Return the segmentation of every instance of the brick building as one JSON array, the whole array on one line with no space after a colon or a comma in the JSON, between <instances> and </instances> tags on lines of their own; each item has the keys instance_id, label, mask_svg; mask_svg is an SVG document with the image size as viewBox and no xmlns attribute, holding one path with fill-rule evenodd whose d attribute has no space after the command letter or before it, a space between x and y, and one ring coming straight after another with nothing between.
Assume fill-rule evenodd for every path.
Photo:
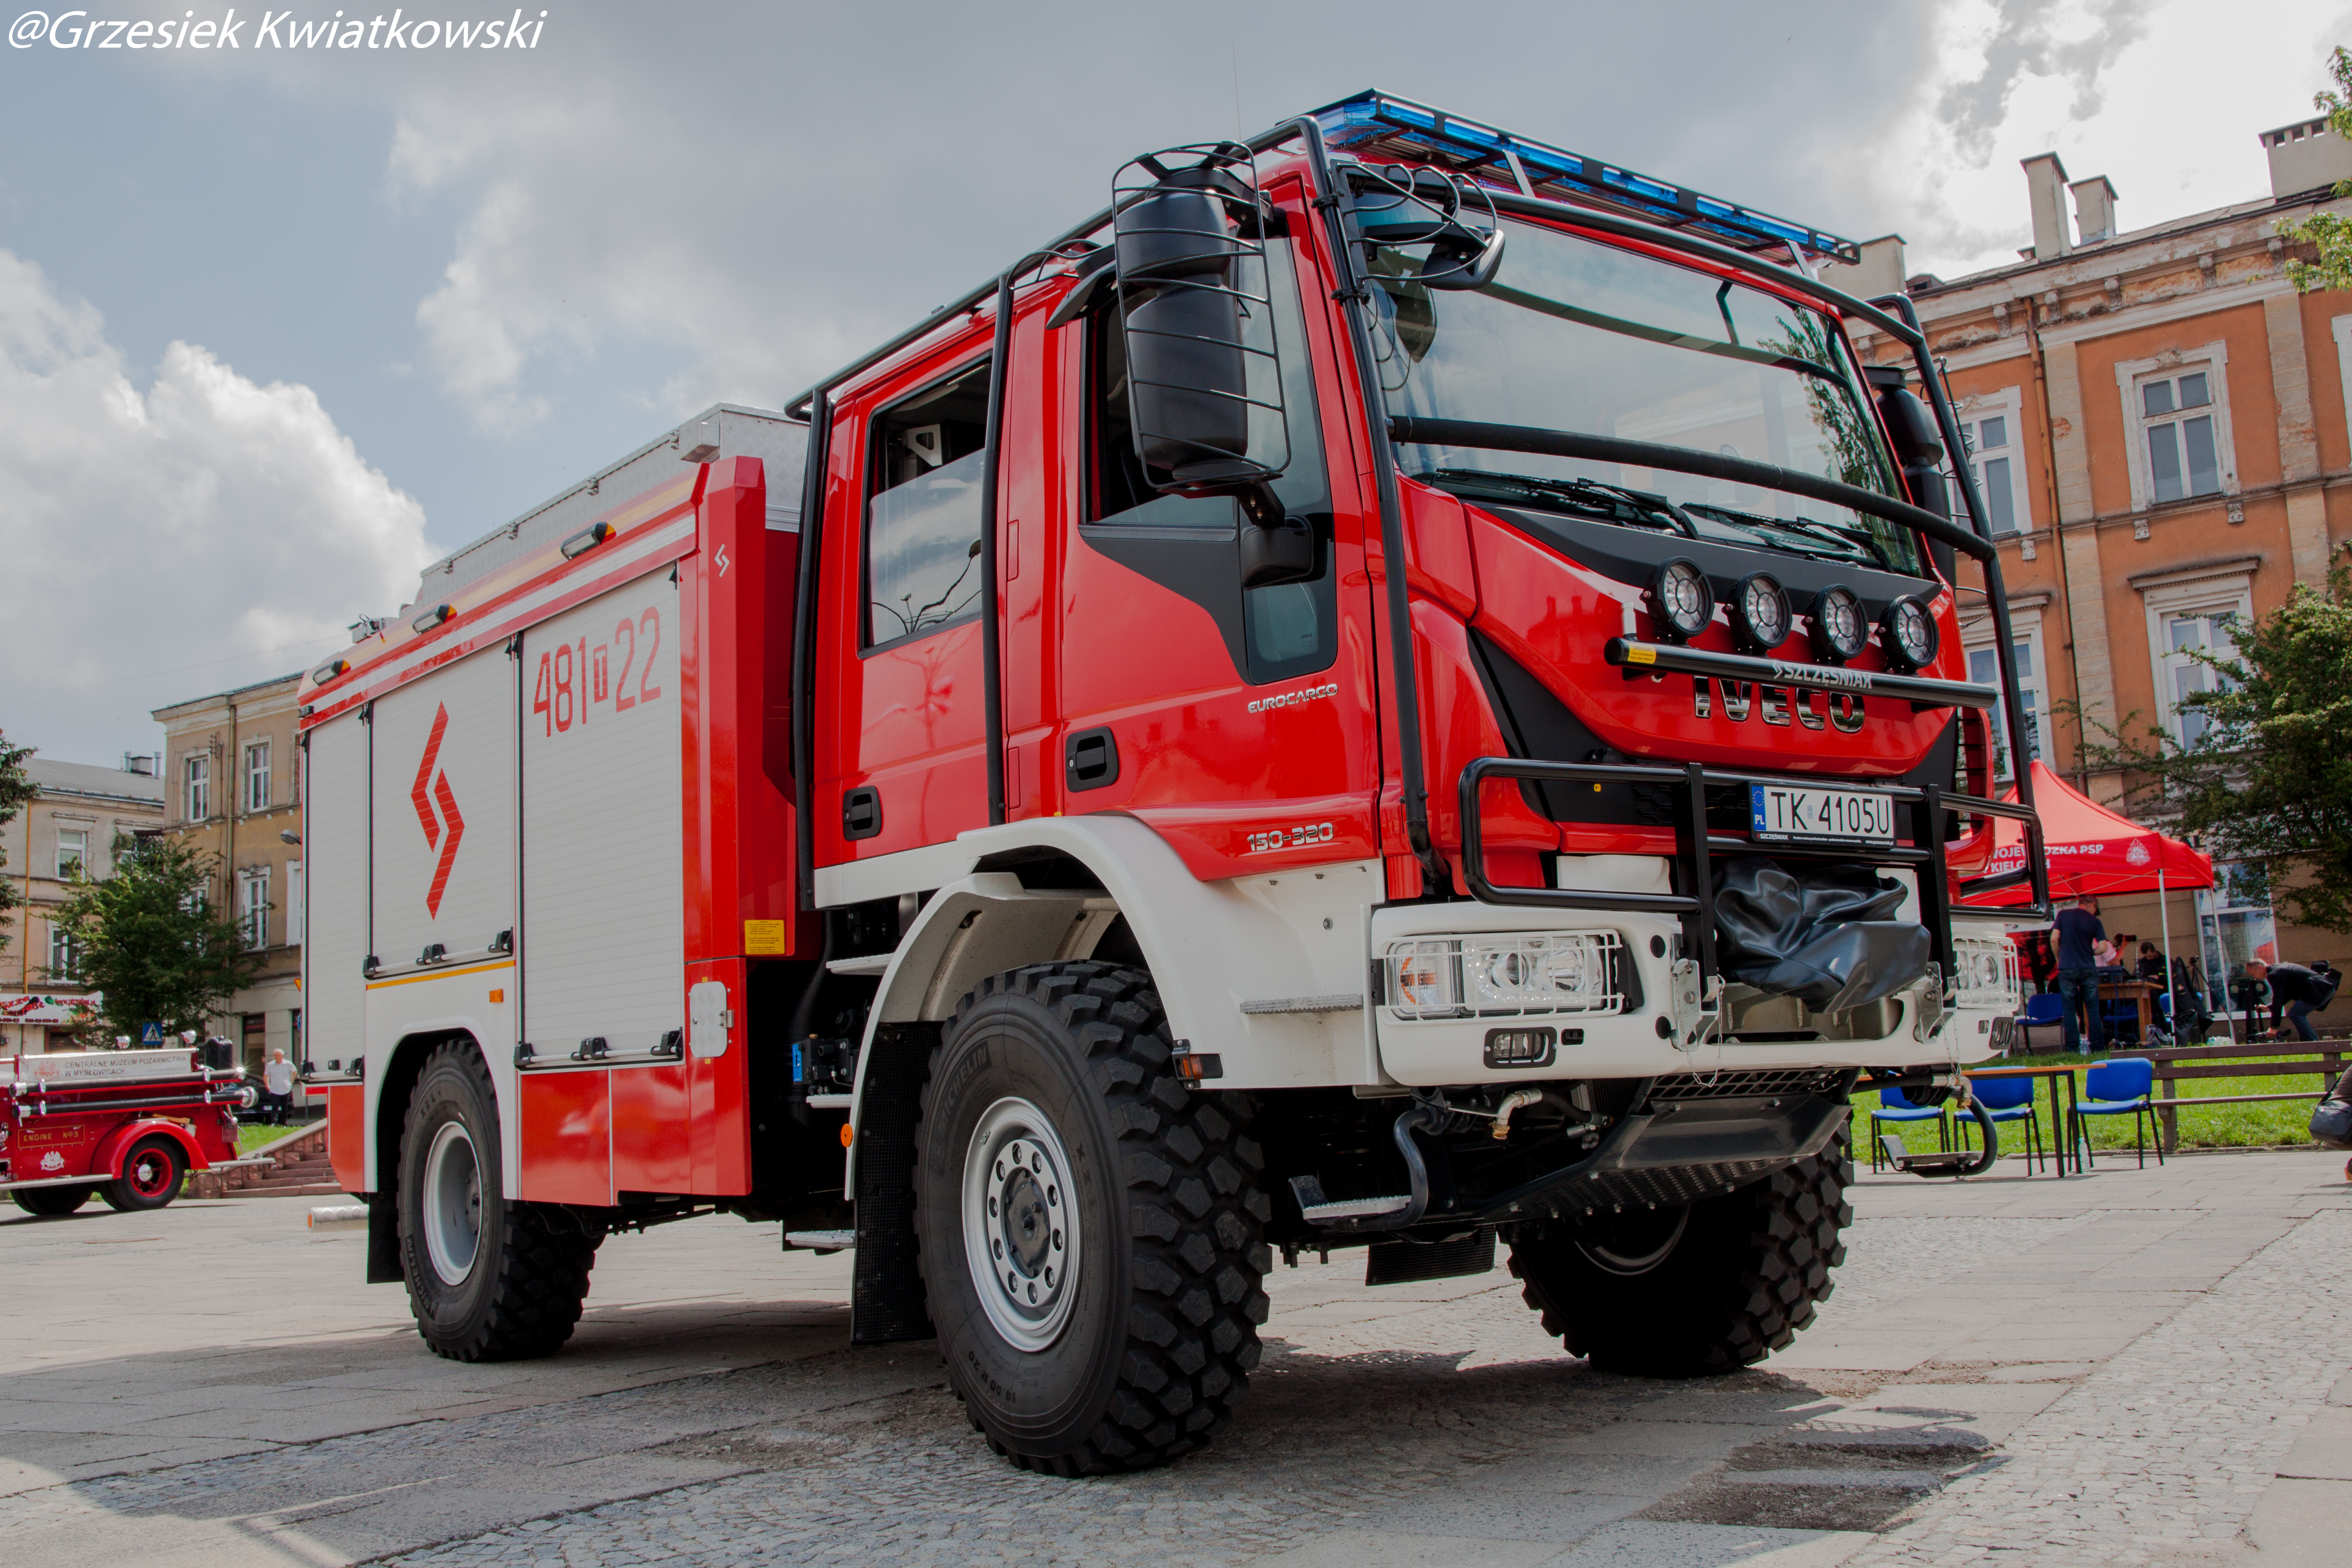
<instances>
[{"instance_id":1,"label":"brick building","mask_svg":"<svg viewBox=\"0 0 2352 1568\"><path fill-rule=\"evenodd\" d=\"M71 979L71 947L47 913L62 902L76 874L95 878L109 874L117 837L154 830L163 816L163 784L153 757L126 757L120 768L56 761L36 754L24 764L38 793L6 827L6 873L22 902L0 919L8 944L0 951L0 1053L37 1053L72 1043L74 1003L89 992Z\"/></svg>"},{"instance_id":2,"label":"brick building","mask_svg":"<svg viewBox=\"0 0 2352 1568\"><path fill-rule=\"evenodd\" d=\"M2024 161L2033 243L2015 264L1955 279L1906 275L1900 236L1870 242L1858 267L1832 269L1839 284L1866 296L1903 289L1916 305L1948 377L2000 547L2040 756L2098 801L2116 805L2134 780L2091 765L2083 741L2157 725L2191 739L2200 721L2177 705L2211 676L2187 650L2229 648L2231 619L2276 608L2297 583L2319 585L2352 526L2352 293L2298 294L2284 272L2292 252L2277 226L2324 210L2352 210L2331 188L2352 174L2352 149L2314 120L2262 134L2273 187L2268 195L2128 230L2117 222L2117 193L2102 175L2071 181L2055 153ZM2228 868L2218 891L2104 900L2107 929L2156 940L2168 919L2177 952L2199 951L2215 985L2257 953L2352 964L2352 940L2279 923L2259 868ZM1992 628L1981 611L1966 630L1978 679L1991 679ZM1896 363L1898 348L1883 338L1862 341L1864 358ZM2352 997L2344 998L2327 1022L2352 1023Z\"/></svg>"},{"instance_id":3,"label":"brick building","mask_svg":"<svg viewBox=\"0 0 2352 1568\"><path fill-rule=\"evenodd\" d=\"M248 945L263 952L264 967L250 986L232 996L214 1028L240 1044L244 1063L257 1072L271 1049L283 1049L299 1063L302 1011L299 980L303 907L300 781L295 698L299 673L154 710L152 717L167 730L162 776L166 829L216 857L221 870L214 897L245 923Z\"/></svg>"}]
</instances>

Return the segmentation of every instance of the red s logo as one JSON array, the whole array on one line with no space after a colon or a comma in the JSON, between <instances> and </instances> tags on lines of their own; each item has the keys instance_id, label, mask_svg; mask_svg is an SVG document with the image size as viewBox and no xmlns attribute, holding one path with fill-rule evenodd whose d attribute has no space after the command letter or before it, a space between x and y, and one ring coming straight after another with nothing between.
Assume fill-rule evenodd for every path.
<instances>
[{"instance_id":1,"label":"red s logo","mask_svg":"<svg viewBox=\"0 0 2352 1568\"><path fill-rule=\"evenodd\" d=\"M440 853L426 899L429 916L436 917L465 826L444 771L436 775L434 768L447 724L446 704L438 707L411 792L411 799L430 848L438 847Z\"/></svg>"}]
</instances>

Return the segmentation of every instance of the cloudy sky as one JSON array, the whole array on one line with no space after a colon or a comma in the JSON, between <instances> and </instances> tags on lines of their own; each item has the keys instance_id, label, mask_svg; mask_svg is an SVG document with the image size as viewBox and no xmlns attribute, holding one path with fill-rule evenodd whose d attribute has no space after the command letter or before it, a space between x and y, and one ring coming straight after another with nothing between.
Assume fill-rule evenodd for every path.
<instances>
[{"instance_id":1,"label":"cloudy sky","mask_svg":"<svg viewBox=\"0 0 2352 1568\"><path fill-rule=\"evenodd\" d=\"M2110 176L2127 227L2267 193L2258 131L2306 117L2331 44L2352 41L2352 0L1970 0L1765 7L1726 0L1633 6L1554 0L1234 4L596 4L548 0L528 50L268 48L246 6L236 51L0 47L0 731L58 758L105 762L160 742L152 707L299 668L334 649L348 619L407 600L416 568L718 399L769 406L1105 201L1112 169L1131 153L1263 125L1373 85L1859 237L1904 233L1912 268L1954 276L2010 258L2029 236L2020 157L2055 148L2074 177ZM224 5L104 6L99 17L224 20ZM506 9L425 1L424 19L509 19ZM345 15L296 0L298 27Z\"/></svg>"}]
</instances>

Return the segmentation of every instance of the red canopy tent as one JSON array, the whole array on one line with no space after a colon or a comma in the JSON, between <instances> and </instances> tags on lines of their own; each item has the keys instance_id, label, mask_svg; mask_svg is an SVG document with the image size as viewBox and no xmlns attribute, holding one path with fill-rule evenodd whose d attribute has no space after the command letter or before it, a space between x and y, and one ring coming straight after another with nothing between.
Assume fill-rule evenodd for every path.
<instances>
[{"instance_id":1,"label":"red canopy tent","mask_svg":"<svg viewBox=\"0 0 2352 1568\"><path fill-rule=\"evenodd\" d=\"M2031 763L2035 808L2042 826L2052 895L2059 902L2083 896L2212 886L2212 864L2209 857L2184 843L2127 819L2083 795L2040 761ZM1983 874L2022 870L2025 864L2023 824L1996 817L1993 850ZM2029 902L2031 890L2022 883L1985 894L1980 901L2008 905ZM2013 786L2001 798L2013 802L2018 796Z\"/></svg>"}]
</instances>

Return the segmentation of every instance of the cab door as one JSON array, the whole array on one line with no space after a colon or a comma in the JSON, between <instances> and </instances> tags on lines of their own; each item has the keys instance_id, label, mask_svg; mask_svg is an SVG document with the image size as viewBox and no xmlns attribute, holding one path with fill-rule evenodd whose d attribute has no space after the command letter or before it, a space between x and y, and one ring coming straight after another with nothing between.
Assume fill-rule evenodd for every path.
<instances>
[{"instance_id":1,"label":"cab door","mask_svg":"<svg viewBox=\"0 0 2352 1568\"><path fill-rule=\"evenodd\" d=\"M988 822L981 616L991 606L980 555L990 334L979 326L878 379L841 395L830 433L816 645L815 775L813 807L816 865L826 867L944 842Z\"/></svg>"},{"instance_id":2,"label":"cab door","mask_svg":"<svg viewBox=\"0 0 2352 1568\"><path fill-rule=\"evenodd\" d=\"M1328 295L1296 184L1275 192L1287 232L1268 238L1265 289L1279 356L1289 465L1272 488L1289 515L1310 522L1317 537L1316 574L1308 581L1245 590L1241 586L1240 510L1234 500L1156 494L1146 485L1131 441L1115 289L1057 333L1064 449L1077 457L1062 495L1059 809L1068 813L1120 810L1151 824L1203 879L1378 854L1375 811L1378 762L1361 502L1350 463L1328 464L1326 428L1341 429L1328 314L1303 304Z\"/></svg>"}]
</instances>

